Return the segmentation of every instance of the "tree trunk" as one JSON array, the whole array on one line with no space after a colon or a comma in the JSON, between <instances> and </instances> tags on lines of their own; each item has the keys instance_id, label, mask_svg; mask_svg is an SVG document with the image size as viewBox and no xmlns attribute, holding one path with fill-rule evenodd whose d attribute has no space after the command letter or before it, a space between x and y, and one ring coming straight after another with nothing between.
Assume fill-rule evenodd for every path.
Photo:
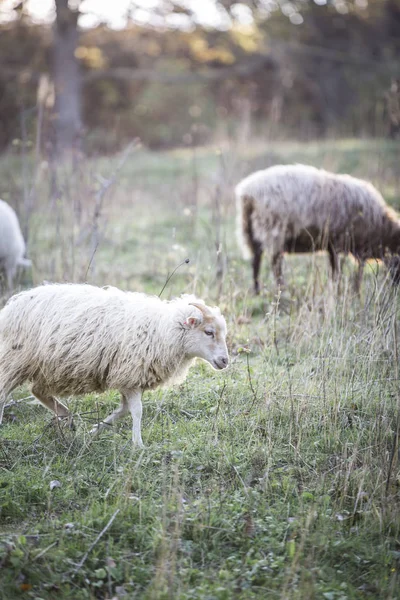
<instances>
[{"instance_id":1,"label":"tree trunk","mask_svg":"<svg viewBox=\"0 0 400 600\"><path fill-rule=\"evenodd\" d=\"M81 94L82 88L80 68L74 52L78 44L78 35L77 22L79 11L72 11L68 5L68 0L55 0L56 8L56 20L54 30L53 55L53 75L55 87L55 111L54 116L56 152L57 156L70 152L74 153L80 149L82 132Z\"/></svg>"}]
</instances>

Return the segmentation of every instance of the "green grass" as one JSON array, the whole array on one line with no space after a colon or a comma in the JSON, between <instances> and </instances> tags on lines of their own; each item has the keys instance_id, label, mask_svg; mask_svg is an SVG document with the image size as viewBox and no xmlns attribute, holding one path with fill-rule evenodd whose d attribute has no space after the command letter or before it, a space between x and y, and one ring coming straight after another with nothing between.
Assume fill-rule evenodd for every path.
<instances>
[{"instance_id":1,"label":"green grass","mask_svg":"<svg viewBox=\"0 0 400 600\"><path fill-rule=\"evenodd\" d=\"M264 290L259 298L252 297L250 267L241 258L235 242L232 187L242 175L273 162L306 162L372 179L392 205L399 207L398 145L386 142L346 140L307 145L284 143L268 147L258 142L246 148L205 149L154 153L141 150L131 155L104 200L97 239L92 229L97 175L109 176L116 160L87 161L71 179L61 173L58 198L51 206L49 183L44 177L34 186L34 210L29 222L29 253L35 263L32 272L25 275L25 285L46 279L85 281L159 293L172 269L187 256L191 259L170 281L162 296L194 291L211 303L218 303L227 318L231 367L220 374L199 361L182 386L144 394L143 452L131 447L129 418L93 440L88 433L94 422L110 413L119 400L116 392L70 399L69 404L75 415L76 430L54 422L50 414L30 398L27 387L14 392L0 430L0 598L61 599L250 599L255 598L351 600L399 598L400 535L399 396L399 299L386 280L382 265L368 265L360 299L352 293L353 264L347 260L339 294L330 290L326 256L290 256L285 265L290 290L277 298L266 259L263 271ZM10 201L22 196L21 164L15 156L0 159L0 179ZM30 179L34 173L33 163L28 164ZM99 242L93 259L93 239Z\"/></svg>"}]
</instances>

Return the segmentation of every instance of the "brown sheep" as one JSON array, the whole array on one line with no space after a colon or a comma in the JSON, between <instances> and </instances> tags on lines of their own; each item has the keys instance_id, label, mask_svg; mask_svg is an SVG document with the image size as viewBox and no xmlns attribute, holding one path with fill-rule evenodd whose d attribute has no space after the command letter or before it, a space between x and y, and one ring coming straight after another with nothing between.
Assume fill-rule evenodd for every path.
<instances>
[{"instance_id":1,"label":"brown sheep","mask_svg":"<svg viewBox=\"0 0 400 600\"><path fill-rule=\"evenodd\" d=\"M333 278L337 275L339 268L338 254L351 253L359 263L355 289L359 290L365 261L371 258L382 259L388 267L394 282L400 282L400 220L396 213L386 204L382 196L370 183L348 175L335 174L306 165L277 165L250 175L239 183L235 189L238 219L238 231L244 252L249 249L252 262L255 293L259 293L259 271L263 250L268 249L272 256L272 268L277 284L283 287L282 262L284 252L300 253L324 250L328 251Z\"/></svg>"}]
</instances>

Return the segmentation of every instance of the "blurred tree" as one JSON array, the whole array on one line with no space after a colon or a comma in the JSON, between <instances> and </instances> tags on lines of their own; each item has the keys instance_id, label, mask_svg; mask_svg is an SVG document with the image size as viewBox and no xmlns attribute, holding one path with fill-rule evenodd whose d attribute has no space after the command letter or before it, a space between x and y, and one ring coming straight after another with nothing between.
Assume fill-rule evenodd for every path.
<instances>
[{"instance_id":1,"label":"blurred tree","mask_svg":"<svg viewBox=\"0 0 400 600\"><path fill-rule=\"evenodd\" d=\"M53 52L53 76L55 88L55 98L54 115L56 154L59 156L67 151L75 151L81 148L82 131L83 127L82 120L82 85L80 67L76 54L79 40L78 25L77 27L79 12L78 6L74 11L70 6L68 0L55 0L56 10L56 19L54 27Z\"/></svg>"},{"instance_id":2,"label":"blurred tree","mask_svg":"<svg viewBox=\"0 0 400 600\"><path fill-rule=\"evenodd\" d=\"M54 0L55 16L51 40L47 26L33 25L27 0L23 0L8 7L7 12L15 18L2 26L2 39L8 52L0 52L0 90L7 80L7 89L16 88L17 103L14 104L15 119L19 113L24 114L26 103L33 104L37 95L39 114L42 92L43 72L51 72L50 87L54 86L55 96L52 106L48 103L47 110L52 110L51 127L45 127L46 131L36 133L40 137L40 133L45 133L43 142L52 155L59 156L67 151L73 151L80 148L83 128L82 119L82 89L81 66L76 55L79 38L78 24L80 0ZM6 138L6 129L9 119L5 119L5 124L0 123L0 146L2 142L2 128ZM4 103L0 93L0 109Z\"/></svg>"},{"instance_id":3,"label":"blurred tree","mask_svg":"<svg viewBox=\"0 0 400 600\"><path fill-rule=\"evenodd\" d=\"M386 106L387 114L389 122L389 136L393 139L397 139L400 135L400 80L393 79L390 87L387 91L385 95L386 101Z\"/></svg>"},{"instance_id":4,"label":"blurred tree","mask_svg":"<svg viewBox=\"0 0 400 600\"><path fill-rule=\"evenodd\" d=\"M78 28L79 10L84 11L84 3L78 0L53 0L55 19L54 25L33 23L22 2L18 7L18 18L0 25L0 148L21 137L22 114L27 138L43 149L45 140L57 140L57 144L47 144L50 154L80 147L83 122L88 133L83 143L90 152L113 152L137 135L151 147L208 141L215 131L233 132L257 130L257 134L300 136L372 134L379 135L389 130L385 93L392 79L400 79L400 0L328 0L324 6L321 0L275 1L271 0L215 1L225 19L225 26L201 26L193 7L202 6L194 0L160 0L156 10L148 13L150 26L135 24L137 0L131 4L131 17L125 29L114 30L102 24L90 29ZM39 80L46 83L45 108L35 111ZM54 83L57 97L52 108ZM160 28L150 20L155 17Z\"/></svg>"}]
</instances>

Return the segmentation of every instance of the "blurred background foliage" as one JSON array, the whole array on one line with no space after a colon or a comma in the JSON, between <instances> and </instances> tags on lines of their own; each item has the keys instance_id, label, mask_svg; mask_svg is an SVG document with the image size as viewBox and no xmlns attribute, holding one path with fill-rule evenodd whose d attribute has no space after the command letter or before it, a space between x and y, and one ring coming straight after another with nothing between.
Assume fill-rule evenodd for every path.
<instances>
[{"instance_id":1,"label":"blurred background foliage","mask_svg":"<svg viewBox=\"0 0 400 600\"><path fill-rule=\"evenodd\" d=\"M159 20L139 25L134 18L138 8L133 2L124 29L113 29L103 23L87 29L79 26L81 3L56 0L56 23L34 21L23 2L8 4L8 13L13 16L0 24L0 150L19 144L18 140L37 145L42 154L53 153L61 109L57 104L57 69L68 73L68 54L75 63L79 80L75 93L78 98L75 119L75 126L87 154L114 153L135 136L151 148L202 144L234 134L245 140L256 136L303 139L346 136L397 136L400 128L399 89L397 81L400 76L400 1L396 0L301 0L294 1L250 0L238 3L227 0L214 1L221 20L214 25L197 23L194 11L183 2L159 1L153 11ZM68 50L60 46L66 43L68 29L76 35ZM62 62L55 60L57 45L61 47ZM68 83L69 93L76 88Z\"/></svg>"}]
</instances>

